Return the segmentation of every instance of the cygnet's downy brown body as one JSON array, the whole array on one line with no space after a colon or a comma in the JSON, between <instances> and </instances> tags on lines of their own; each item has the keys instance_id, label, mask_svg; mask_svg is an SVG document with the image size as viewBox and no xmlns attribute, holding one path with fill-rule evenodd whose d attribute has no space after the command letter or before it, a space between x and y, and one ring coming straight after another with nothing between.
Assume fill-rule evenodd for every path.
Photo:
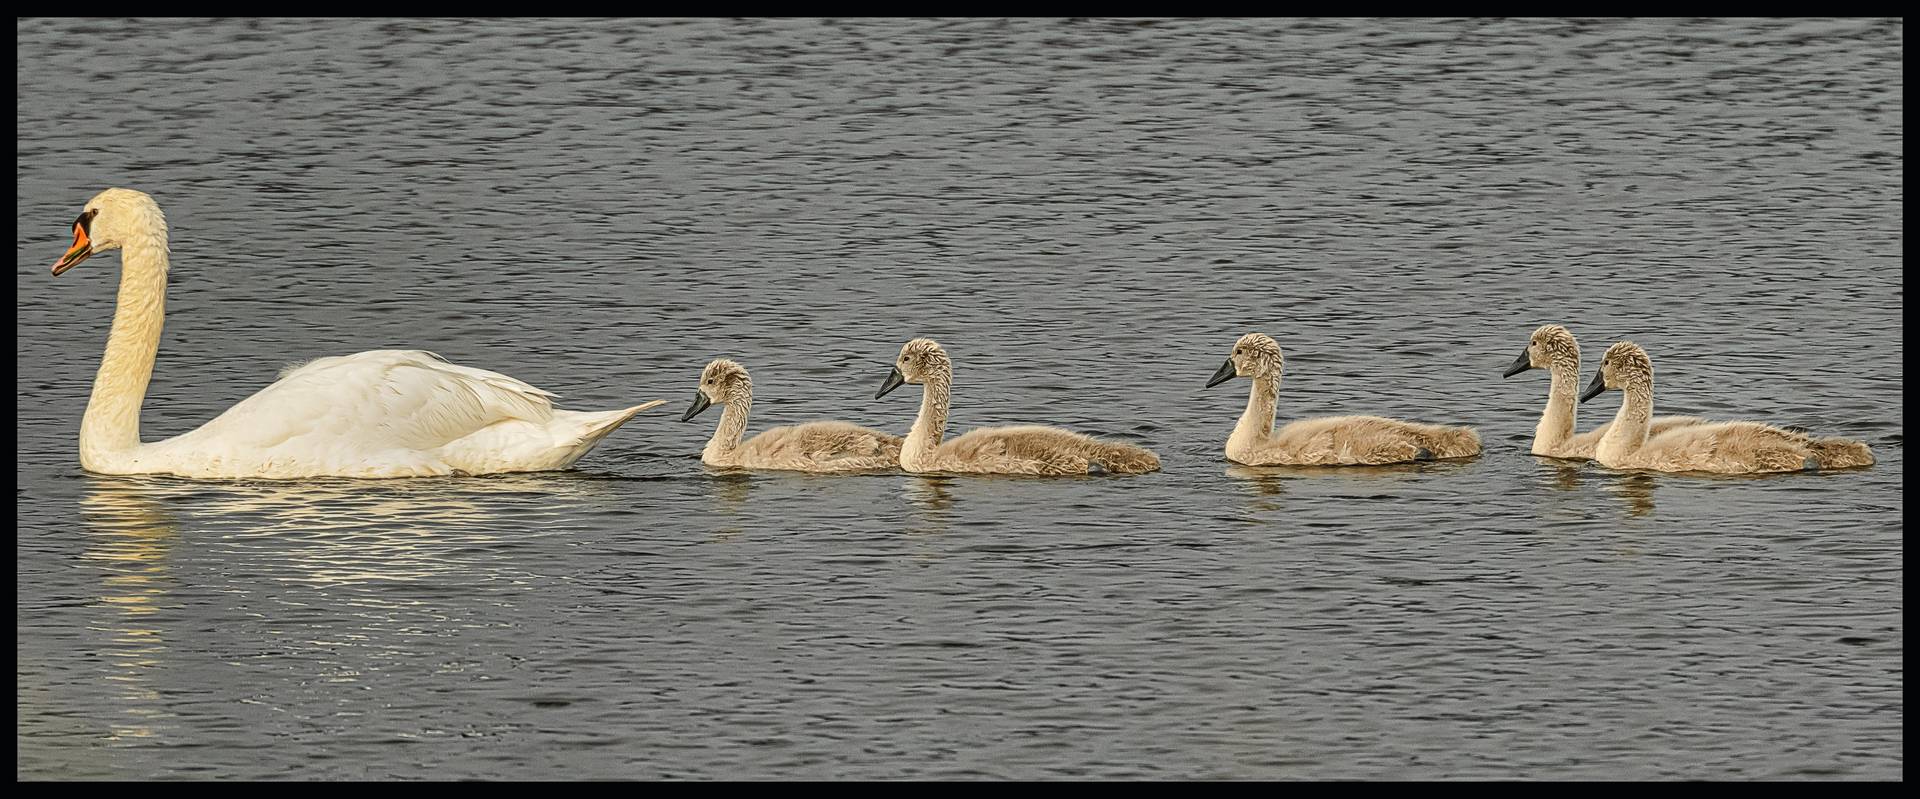
<instances>
[{"instance_id":1,"label":"cygnet's downy brown body","mask_svg":"<svg viewBox=\"0 0 1920 799\"><path fill-rule=\"evenodd\" d=\"M908 382L924 385L922 407L901 449L900 464L904 471L1044 475L1084 475L1096 470L1119 474L1138 474L1159 470L1159 460L1153 453L1133 445L1103 441L1059 428L1036 426L983 427L947 441L944 433L950 406L953 363L942 347L931 339L919 338L905 344L877 398Z\"/></svg>"},{"instance_id":2,"label":"cygnet's downy brown body","mask_svg":"<svg viewBox=\"0 0 1920 799\"><path fill-rule=\"evenodd\" d=\"M746 368L731 360L719 359L706 365L695 400L681 419L687 422L715 402L724 405L718 428L702 452L702 462L710 466L814 472L839 472L897 468L903 440L899 437L840 421L820 421L770 429L748 440L742 441L752 404L752 383Z\"/></svg>"},{"instance_id":3,"label":"cygnet's downy brown body","mask_svg":"<svg viewBox=\"0 0 1920 799\"><path fill-rule=\"evenodd\" d=\"M1229 460L1248 465L1288 465L1311 466L1368 465L1470 457L1481 452L1480 438L1471 428L1418 423L1374 416L1338 416L1303 419L1273 430L1277 397L1284 360L1281 349L1273 339L1261 333L1250 333L1237 340L1233 353L1208 382L1208 388L1236 377L1249 377L1253 383L1247 408L1228 439L1224 452Z\"/></svg>"},{"instance_id":4,"label":"cygnet's downy brown body","mask_svg":"<svg viewBox=\"0 0 1920 799\"><path fill-rule=\"evenodd\" d=\"M1580 359L1579 346L1574 336L1564 326L1549 324L1534 330L1527 347L1505 372L1503 377L1510 377L1530 369L1548 369L1551 377L1548 401L1537 427L1531 451L1535 455L1571 459L1591 459L1598 443L1612 426L1611 421L1585 433L1575 433ZM1653 418L1650 423L1650 435L1656 436L1676 428L1707 423L1703 418L1690 416L1666 416Z\"/></svg>"},{"instance_id":5,"label":"cygnet's downy brown body","mask_svg":"<svg viewBox=\"0 0 1920 799\"><path fill-rule=\"evenodd\" d=\"M1625 396L1613 424L1596 446L1594 460L1613 468L1677 472L1691 471L1730 474L1780 472L1865 466L1875 462L1870 449L1862 442L1839 438L1819 438L1757 422L1723 422L1684 426L1651 436L1649 423L1653 409L1653 370L1649 355L1636 344L1621 341L1608 349L1593 381L1579 399L1584 402L1609 389L1621 390Z\"/></svg>"}]
</instances>

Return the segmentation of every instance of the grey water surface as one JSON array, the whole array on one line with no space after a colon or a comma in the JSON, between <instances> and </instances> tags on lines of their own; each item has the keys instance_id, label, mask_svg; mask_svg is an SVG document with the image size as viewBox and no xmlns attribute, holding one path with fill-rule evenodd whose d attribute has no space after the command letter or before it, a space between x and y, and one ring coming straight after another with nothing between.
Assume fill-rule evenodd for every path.
<instances>
[{"instance_id":1,"label":"grey water surface","mask_svg":"<svg viewBox=\"0 0 1920 799\"><path fill-rule=\"evenodd\" d=\"M1897 20L1573 21L814 21L73 21L17 20L17 776L24 778L1902 778L1903 774L1903 23ZM419 348L525 379L586 410L664 399L567 472L474 479L223 483L88 476L74 443L113 307L117 255L50 278L82 203L109 185L152 192L172 223L170 314L143 420L148 440L189 431L301 360L377 348ZM954 427L1041 422L1144 444L1165 460L1158 475L1072 479L711 473L697 459L716 417L677 422L707 359L733 356L754 371L754 428L829 417L905 432L919 399L915 387L873 399L901 342L935 336L956 360ZM1657 362L1659 411L1796 424L1869 442L1881 462L1863 471L1747 478L1632 474L1527 455L1547 375L1500 376L1537 324L1571 326L1591 368L1609 342L1637 340ZM1248 385L1201 388L1238 335L1270 333L1288 352L1280 418L1361 412L1477 426L1487 451L1466 462L1325 471L1235 468L1221 454ZM1582 406L1582 429L1611 417L1619 393Z\"/></svg>"}]
</instances>

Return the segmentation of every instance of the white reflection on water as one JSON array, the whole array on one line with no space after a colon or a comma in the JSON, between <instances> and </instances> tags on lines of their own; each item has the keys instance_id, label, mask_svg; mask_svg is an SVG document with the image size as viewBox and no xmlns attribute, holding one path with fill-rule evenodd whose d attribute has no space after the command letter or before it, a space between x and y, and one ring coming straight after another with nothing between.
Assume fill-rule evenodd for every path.
<instances>
[{"instance_id":1,"label":"white reflection on water","mask_svg":"<svg viewBox=\"0 0 1920 799\"><path fill-rule=\"evenodd\" d=\"M479 479L380 481L335 480L291 482L226 483L204 486L185 508L195 528L220 531L219 546L243 557L278 581L324 586L419 581L456 572L470 578L524 577L473 567L499 559L490 554L513 539L543 535L555 525L562 525L583 498L606 489L602 481L577 479L569 475L528 474Z\"/></svg>"},{"instance_id":2,"label":"white reflection on water","mask_svg":"<svg viewBox=\"0 0 1920 799\"><path fill-rule=\"evenodd\" d=\"M208 652L237 674L277 675L292 669L312 678L291 691L294 699L330 684L377 682L383 672L416 670L427 651L474 628L509 628L521 622L517 607L530 592L570 578L529 571L544 561L538 539L574 528L585 505L618 482L564 473L456 480L211 483L161 478L89 478L79 508L88 545L81 557L100 571L98 594L85 611L88 628L106 633L104 695L113 696L118 716L108 716L112 739L166 739L179 691L213 678L203 670ZM216 629L181 629L172 597L191 580L192 587L220 597L238 622ZM438 660L436 670L457 672L469 664L457 658ZM185 661L174 650L198 654L201 660Z\"/></svg>"},{"instance_id":3,"label":"white reflection on water","mask_svg":"<svg viewBox=\"0 0 1920 799\"><path fill-rule=\"evenodd\" d=\"M101 572L96 614L90 628L107 634L109 645L100 652L108 667L106 693L118 697L120 716L109 721L111 740L153 738L172 716L152 684L151 674L165 667L170 648L161 627L152 617L167 605L175 580L168 561L178 532L164 505L143 492L118 483L103 483L82 497L80 517L89 542L81 557Z\"/></svg>"}]
</instances>

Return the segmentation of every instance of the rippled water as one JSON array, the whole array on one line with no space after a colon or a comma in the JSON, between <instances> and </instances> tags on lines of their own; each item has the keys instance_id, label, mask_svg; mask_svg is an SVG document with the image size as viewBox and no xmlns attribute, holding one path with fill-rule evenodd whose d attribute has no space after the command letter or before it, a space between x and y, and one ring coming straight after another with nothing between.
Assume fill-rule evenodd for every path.
<instances>
[{"instance_id":1,"label":"rippled water","mask_svg":"<svg viewBox=\"0 0 1920 799\"><path fill-rule=\"evenodd\" d=\"M1902 23L1895 21L1085 21L265 22L17 21L17 768L19 777L1579 777L1903 777ZM190 430L299 360L378 347L421 347L531 381L586 409L667 398L566 473L461 480L222 483L91 477L77 468L74 439L111 310L116 258L48 277L81 203L111 184L152 191L173 223L170 315L144 422L148 439ZM709 357L741 359L757 382L754 429L825 416L905 431L918 392L871 399L901 341L923 334L943 341L957 360L955 427L1041 421L1141 442L1165 459L1156 476L1059 480L707 473L696 458L714 420L674 421ZM1661 410L1800 424L1869 441L1881 462L1868 471L1746 479L1623 474L1526 455L1546 377L1499 378L1533 327L1551 320L1581 334L1589 368L1610 341L1639 340L1659 364ZM1336 471L1244 469L1221 458L1246 386L1200 388L1239 334L1268 331L1289 353L1280 414L1379 413L1477 425L1488 452L1471 462ZM1618 407L1613 393L1586 406L1584 428Z\"/></svg>"}]
</instances>

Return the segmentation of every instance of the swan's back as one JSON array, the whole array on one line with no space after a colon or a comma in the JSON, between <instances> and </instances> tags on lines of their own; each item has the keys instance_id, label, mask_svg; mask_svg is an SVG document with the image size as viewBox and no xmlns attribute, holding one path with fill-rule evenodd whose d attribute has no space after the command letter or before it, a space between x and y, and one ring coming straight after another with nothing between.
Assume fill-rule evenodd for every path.
<instances>
[{"instance_id":1,"label":"swan's back","mask_svg":"<svg viewBox=\"0 0 1920 799\"><path fill-rule=\"evenodd\" d=\"M771 428L742 443L739 455L739 466L751 468L787 469L805 471L843 471L898 467L902 441L901 437L842 421L818 421L796 425Z\"/></svg>"},{"instance_id":2,"label":"swan's back","mask_svg":"<svg viewBox=\"0 0 1920 799\"><path fill-rule=\"evenodd\" d=\"M1378 464L1427 459L1445 459L1466 457L1480 453L1480 438L1471 428L1413 422L1376 416L1346 415L1303 419L1284 426L1250 453L1250 457L1267 456L1275 463L1303 465Z\"/></svg>"},{"instance_id":3,"label":"swan's back","mask_svg":"<svg viewBox=\"0 0 1920 799\"><path fill-rule=\"evenodd\" d=\"M500 373L451 364L432 353L420 350L381 350L317 359L285 373L281 379L233 406L196 433L217 435L221 440L273 447L317 431L350 446L423 449L441 446L502 420L515 419L544 424L553 417L552 394Z\"/></svg>"},{"instance_id":4,"label":"swan's back","mask_svg":"<svg viewBox=\"0 0 1920 799\"><path fill-rule=\"evenodd\" d=\"M403 476L563 468L614 426L632 416L636 409L599 413L558 411L551 406L552 394L503 374L449 363L433 353L419 350L379 350L315 360L284 372L280 380L245 399L197 430L157 444L173 457L193 460L186 474L220 476L294 477L318 475L359 476Z\"/></svg>"},{"instance_id":5,"label":"swan's back","mask_svg":"<svg viewBox=\"0 0 1920 799\"><path fill-rule=\"evenodd\" d=\"M1555 457L1568 458L1593 458L1599 442L1611 428L1613 424L1611 420L1585 433L1579 433L1566 440L1563 445L1550 454ZM1686 416L1665 416L1652 418L1649 428L1649 437L1656 436L1678 428L1713 423L1700 417Z\"/></svg>"},{"instance_id":6,"label":"swan's back","mask_svg":"<svg viewBox=\"0 0 1920 799\"><path fill-rule=\"evenodd\" d=\"M1836 438L1820 439L1759 422L1735 421L1682 426L1649 437L1643 445L1624 460L1603 465L1671 471L1696 471L1739 474L1743 473L1780 472L1870 465L1873 461L1870 450L1861 442Z\"/></svg>"},{"instance_id":7,"label":"swan's back","mask_svg":"<svg viewBox=\"0 0 1920 799\"><path fill-rule=\"evenodd\" d=\"M1087 474L1093 466L1111 473L1144 473L1159 470L1159 460L1153 453L1133 445L1102 441L1089 436L1054 427L1024 425L975 429L943 443L935 452L935 458L943 470L1023 474Z\"/></svg>"}]
</instances>

